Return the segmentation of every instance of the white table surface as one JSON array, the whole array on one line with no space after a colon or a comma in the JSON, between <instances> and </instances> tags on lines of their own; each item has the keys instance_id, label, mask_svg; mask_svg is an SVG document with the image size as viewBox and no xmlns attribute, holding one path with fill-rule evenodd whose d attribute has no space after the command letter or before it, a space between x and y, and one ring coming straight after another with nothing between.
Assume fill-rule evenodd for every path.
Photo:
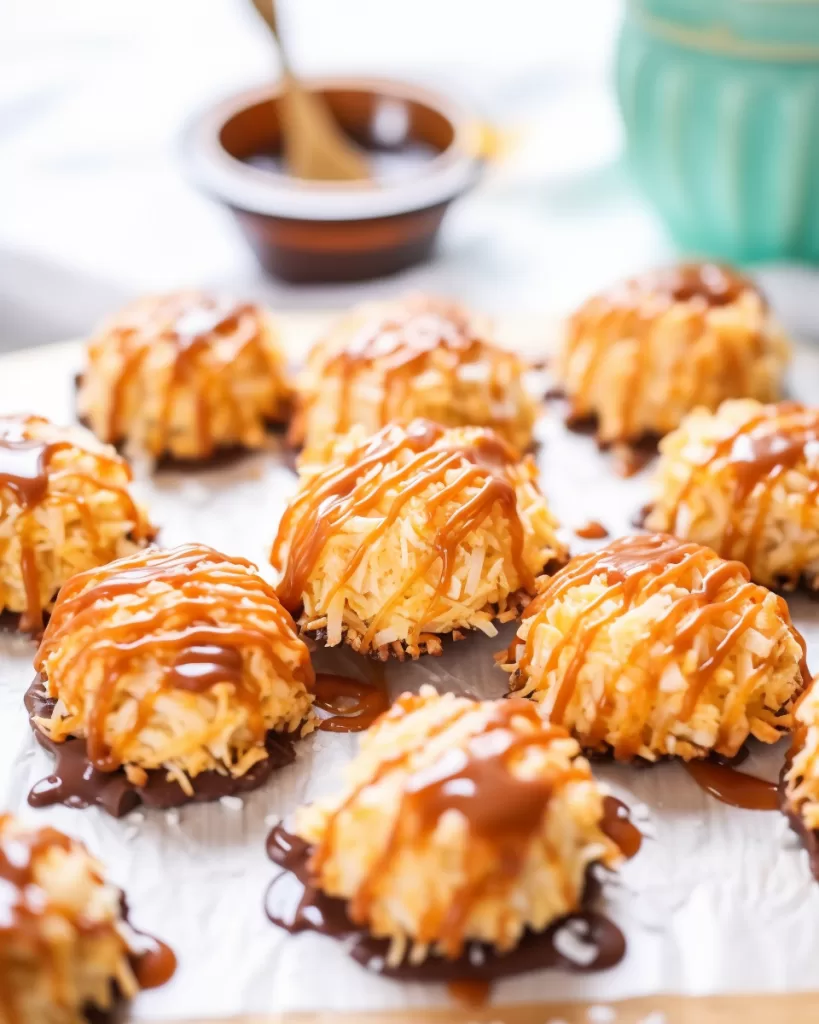
<instances>
[{"instance_id":1,"label":"white table surface","mask_svg":"<svg viewBox=\"0 0 819 1024\"><path fill-rule=\"evenodd\" d=\"M305 73L352 70L405 76L444 87L519 137L520 144L448 218L435 261L396 278L346 287L290 287L264 279L227 213L196 193L184 178L176 145L181 125L212 98L274 76L275 66L268 40L246 0L7 0L0 7L0 351L81 335L99 317L140 291L190 285L223 286L282 308L339 307L361 297L411 287L433 287L496 312L564 311L611 278L670 258L673 250L653 216L636 196L620 159L621 131L611 89L611 64L621 8L619 0L281 0L281 17L298 66ZM789 327L819 336L815 274L782 268L762 276Z\"/></svg>"}]
</instances>

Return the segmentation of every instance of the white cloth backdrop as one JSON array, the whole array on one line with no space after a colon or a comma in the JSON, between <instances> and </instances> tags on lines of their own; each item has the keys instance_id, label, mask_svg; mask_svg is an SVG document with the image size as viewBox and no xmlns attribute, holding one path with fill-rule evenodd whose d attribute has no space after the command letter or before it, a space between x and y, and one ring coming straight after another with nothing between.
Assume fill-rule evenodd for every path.
<instances>
[{"instance_id":1,"label":"white cloth backdrop","mask_svg":"<svg viewBox=\"0 0 819 1024\"><path fill-rule=\"evenodd\" d=\"M399 278L347 288L290 288L264 280L227 214L196 193L184 179L176 145L181 124L212 98L275 74L271 47L247 0L7 0L0 7L0 351L81 333L99 316L140 291L190 284L224 285L284 307L342 305L355 298L407 286L433 286L498 311L562 311L607 279L668 257L671 251L658 225L636 197L620 161L620 127L610 89L610 67L621 10L617 0L279 0L282 20L300 69L306 72L357 70L406 76L446 87L507 128L520 131L521 144L511 159L492 170L479 190L452 210L436 261ZM819 315L811 323L811 275L788 272L773 297L782 296L786 317L804 331L819 330Z\"/></svg>"}]
</instances>

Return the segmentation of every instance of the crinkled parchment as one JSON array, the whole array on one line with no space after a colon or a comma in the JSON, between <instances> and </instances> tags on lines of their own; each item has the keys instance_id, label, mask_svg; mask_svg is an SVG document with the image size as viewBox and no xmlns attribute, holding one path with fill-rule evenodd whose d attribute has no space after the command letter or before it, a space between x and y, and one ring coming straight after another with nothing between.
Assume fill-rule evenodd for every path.
<instances>
[{"instance_id":1,"label":"crinkled parchment","mask_svg":"<svg viewBox=\"0 0 819 1024\"><path fill-rule=\"evenodd\" d=\"M339 768L355 751L356 737L319 732L299 745L299 758L262 789L240 800L167 812L137 812L117 822L96 809L33 811L25 801L31 785L51 771L50 757L35 744L22 709L22 695L32 677L33 643L19 637L1 636L0 645L0 806L38 822L48 821L85 841L127 892L134 924L167 940L179 955L179 970L169 986L141 995L133 1009L137 1019L205 1017L265 1011L410 1007L443 1004L448 999L442 987L398 983L364 972L332 940L309 934L292 937L271 926L263 912L263 895L275 870L265 857L264 840L273 819L335 784ZM804 854L779 813L735 810L707 797L676 764L644 769L610 765L595 769L632 808L647 837L639 854L606 891L610 913L627 935L628 952L621 966L589 977L550 970L497 984L493 998L501 1002L573 998L600 1000L661 993L701 994L816 989L819 976L819 886L811 879ZM263 568L280 513L296 481L275 452L242 459L229 468L195 473L163 472L138 484L167 545L197 540L255 560ZM542 484L567 531L594 517L615 535L627 532L634 512L648 499L646 473L625 482L612 475L609 458L596 452L592 440L566 433L555 416L542 425ZM0 361L0 412L37 411L63 422L71 418L71 375L79 359L75 348L65 346ZM511 640L509 625L494 640L478 636L446 647L443 657L388 667L388 681L396 692L429 682L440 688L498 697L504 693L506 677L493 663L492 654ZM794 618L819 662L819 606L799 598L790 602ZM801 352L793 390L807 399L819 393L819 355ZM770 749L755 747L746 769L775 779L786 745ZM348 674L362 671L354 654L322 655ZM589 546L571 537L574 551Z\"/></svg>"}]
</instances>

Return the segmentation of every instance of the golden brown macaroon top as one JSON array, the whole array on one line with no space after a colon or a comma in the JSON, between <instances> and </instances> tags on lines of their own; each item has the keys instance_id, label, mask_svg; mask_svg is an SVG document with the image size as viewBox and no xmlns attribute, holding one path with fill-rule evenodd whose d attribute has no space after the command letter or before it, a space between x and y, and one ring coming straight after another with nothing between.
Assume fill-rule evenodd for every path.
<instances>
[{"instance_id":1,"label":"golden brown macaroon top","mask_svg":"<svg viewBox=\"0 0 819 1024\"><path fill-rule=\"evenodd\" d=\"M60 594L35 659L35 668L47 675L52 696L58 696L68 715L57 736L50 720L52 739L64 739L75 732L86 737L88 760L101 771L112 771L128 761L129 752L144 723L139 715L123 729L111 730L109 720L126 694L119 684L145 676L152 682L144 716L160 705L163 693L205 694L218 683L232 686L231 704L246 710L243 745L263 757L265 735L270 725L262 711L265 695L259 675L248 670L247 658L258 652L276 680L282 680L301 695L297 707L299 720L310 710L306 690L315 680L307 649L273 590L246 559L227 556L202 545L186 545L168 551L151 549L72 578ZM169 738L173 760L190 753L177 734ZM88 685L91 671L102 676L93 690ZM283 709L284 720L293 709ZM160 760L163 751L151 751Z\"/></svg>"},{"instance_id":2,"label":"golden brown macaroon top","mask_svg":"<svg viewBox=\"0 0 819 1024\"><path fill-rule=\"evenodd\" d=\"M795 523L801 523L819 499L819 410L789 400L776 404L726 403L710 421L716 426L725 425L717 438L695 437L691 440L701 448L690 465L687 477L672 496L660 495L660 501L647 517L647 525L675 530L686 506L701 488L709 489L726 480L731 488L730 512L718 542L710 541L723 556L741 559L755 575L768 524L766 518L774 503L776 489L782 485L789 470L798 468L803 477L791 498ZM668 452L677 447L677 435L670 435L663 447L664 460L673 458ZM734 423L728 418L731 411L744 412L746 405L748 414ZM750 523L745 513L751 502L756 511ZM660 476L662 480L664 462L660 463ZM685 422L679 436L684 438ZM801 565L795 565L797 575Z\"/></svg>"},{"instance_id":3,"label":"golden brown macaroon top","mask_svg":"<svg viewBox=\"0 0 819 1024\"><path fill-rule=\"evenodd\" d=\"M119 520L130 525L133 543L146 543L155 533L144 512L131 495L128 486L132 479L131 466L112 449L98 444L88 432L77 428L58 428L42 416L0 416L0 522L6 516L13 518L13 529L7 533L0 532L0 564L7 548L19 543L20 570L25 596L21 625L24 630L36 630L42 626L43 605L40 581L44 541L53 545L59 542L49 529L48 520L38 521L37 511L60 513L59 532L65 534L65 518L76 517L83 529L83 545L104 562L117 553L112 540L104 536L104 528L111 525L111 512L107 510L104 519L98 519L92 502L104 493L110 498Z\"/></svg>"},{"instance_id":4,"label":"golden brown macaroon top","mask_svg":"<svg viewBox=\"0 0 819 1024\"><path fill-rule=\"evenodd\" d=\"M589 302L601 305L624 306L647 303L691 303L702 308L713 308L733 303L747 290L759 295L759 291L753 282L734 268L713 263L687 263L674 266L658 268L618 284Z\"/></svg>"},{"instance_id":5,"label":"golden brown macaroon top","mask_svg":"<svg viewBox=\"0 0 819 1024\"><path fill-rule=\"evenodd\" d=\"M314 473L303 472L301 487L284 514L271 555L272 564L283 573L277 591L285 607L295 614L303 608L311 618L329 613L337 597L348 603L350 582L361 565L367 568L366 611L360 606L362 641L355 649L365 651L393 641L375 640L394 614L413 622L407 642L414 651L425 624L446 621L440 632L474 625L462 617L480 611L468 603L483 580L482 562L476 563L477 579L467 572L470 549L486 549L482 534L490 517L500 518L503 537L492 539L504 575L493 602L503 602L514 592L534 593L535 577L551 559L562 557L563 548L555 537L555 523L535 485L533 465L493 432L479 428L448 429L426 420L415 420L406 427L392 424L367 439L347 437L336 460ZM450 593L458 572L457 594Z\"/></svg>"},{"instance_id":6,"label":"golden brown macaroon top","mask_svg":"<svg viewBox=\"0 0 819 1024\"><path fill-rule=\"evenodd\" d=\"M799 691L809 681L804 640L792 624L786 601L763 587L750 582L750 572L744 564L719 558L710 548L662 534L628 536L585 555L578 556L551 578L524 613L525 641L514 643L512 689L522 689L526 686L539 640L539 626L548 624L551 609L578 588L590 587L596 578L603 578L603 591L595 592L575 609L569 628L564 627L549 646L546 662L537 666L537 679L544 679L556 671L558 680L548 715L550 722L562 725L568 716L585 659L597 636L633 608L661 594L668 604L646 622L640 622L644 631L628 649L625 663L618 660L616 679L645 658L651 658L651 679L644 682L645 691L633 694L629 731L619 736L614 752L618 759L632 759L643 746L643 734L663 672L684 660L684 691L677 720L687 722L694 714L705 691L727 660L741 650L746 636L755 632L758 617L767 613L773 600L780 620L801 650ZM592 734L584 738L590 746L604 746L611 693L597 694L597 717L591 726ZM774 668L781 653L777 644L769 643L755 651L759 658L751 682ZM693 657L699 635L713 624L725 629L725 634L705 658ZM666 742L655 735L652 750ZM570 659L563 655L572 648Z\"/></svg>"},{"instance_id":7,"label":"golden brown macaroon top","mask_svg":"<svg viewBox=\"0 0 819 1024\"><path fill-rule=\"evenodd\" d=\"M256 444L266 422L282 422L289 404L290 390L284 375L284 364L269 314L259 305L189 289L136 300L100 326L87 344L88 367L80 380L79 409L97 435L114 445L130 441L157 457L167 454L182 458L206 458L221 446ZM181 424L174 404L189 391L193 404L192 438L188 439L189 424ZM249 379L233 380L240 371ZM150 415L151 423L142 423Z\"/></svg>"},{"instance_id":8,"label":"golden brown macaroon top","mask_svg":"<svg viewBox=\"0 0 819 1024\"><path fill-rule=\"evenodd\" d=\"M296 414L289 433L292 443L313 448L328 432L340 434L359 422L373 432L393 420L424 416L452 426L490 426L521 450L529 446L536 405L521 386L525 363L514 353L494 344L481 320L458 303L429 295L413 294L390 302L365 304L352 310L309 354L305 372L301 375ZM416 377L431 374L421 391L415 398L411 395ZM481 372L481 378L470 377L469 367L474 364ZM431 388L441 397L431 408ZM378 392L378 402L373 406L372 395ZM460 380L466 374L467 385Z\"/></svg>"},{"instance_id":9,"label":"golden brown macaroon top","mask_svg":"<svg viewBox=\"0 0 819 1024\"><path fill-rule=\"evenodd\" d=\"M604 833L604 799L577 745L562 728L543 722L532 702L516 699L476 702L424 687L419 695L405 694L364 734L358 756L348 767L343 792L296 812L295 832L313 845L308 869L316 884L328 894L346 899L349 919L393 940L389 958L399 962L409 941L413 963L430 951L456 959L469 939L482 939L505 951L515 946L527 926L541 931L557 917L578 908L582 900L587 866L598 860L614 866L621 858L619 847Z\"/></svg>"},{"instance_id":10,"label":"golden brown macaroon top","mask_svg":"<svg viewBox=\"0 0 819 1024\"><path fill-rule=\"evenodd\" d=\"M691 263L651 271L620 283L590 298L569 318L565 339L557 364L558 377L570 400L572 418L595 417L600 442L630 442L663 435L678 425L683 415L698 404L714 408L725 398L754 397L766 402L779 397L782 371L788 356L788 346L765 301L753 282L730 267L709 263Z\"/></svg>"}]
</instances>

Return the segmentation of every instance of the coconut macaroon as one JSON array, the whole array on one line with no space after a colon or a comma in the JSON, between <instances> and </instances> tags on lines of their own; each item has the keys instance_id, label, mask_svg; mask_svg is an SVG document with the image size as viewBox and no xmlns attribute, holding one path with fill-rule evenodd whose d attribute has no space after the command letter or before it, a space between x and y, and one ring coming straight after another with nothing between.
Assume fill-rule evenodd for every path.
<instances>
[{"instance_id":1,"label":"coconut macaroon","mask_svg":"<svg viewBox=\"0 0 819 1024\"><path fill-rule=\"evenodd\" d=\"M178 785L180 800L200 798L213 791L213 773L228 782L242 779L254 766L268 759L268 734L301 735L314 727L309 688L315 680L307 649L295 632L293 621L251 563L193 544L167 551L150 550L74 577L61 591L34 663L44 678L47 696L57 701L50 716L35 717L34 723L55 748L73 738L84 739L86 760L103 774L122 768L129 782L138 789L153 784L151 772ZM206 773L212 774L208 787L197 796ZM216 796L231 791L223 786Z\"/></svg>"},{"instance_id":2,"label":"coconut macaroon","mask_svg":"<svg viewBox=\"0 0 819 1024\"><path fill-rule=\"evenodd\" d=\"M283 357L270 314L260 306L193 291L184 291L142 299L130 305L103 324L87 343L87 364L80 379L77 403L80 415L100 439L157 457L165 456L185 460L201 460L230 448L259 448L264 442L266 425L283 422L288 413L290 396Z\"/></svg>"},{"instance_id":3,"label":"coconut macaroon","mask_svg":"<svg viewBox=\"0 0 819 1024\"><path fill-rule=\"evenodd\" d=\"M6 1024L86 1024L88 1010L111 1011L117 1001L134 997L140 986L131 963L137 954L130 944L134 937L122 916L120 891L105 881L102 866L92 858L82 844L53 829L27 827L9 815L0 815L0 1020Z\"/></svg>"},{"instance_id":4,"label":"coconut macaroon","mask_svg":"<svg viewBox=\"0 0 819 1024\"><path fill-rule=\"evenodd\" d=\"M765 405L750 399L724 402L715 414L703 409L694 410L661 444L661 457L654 482L655 503L646 518L646 526L709 545L726 558L735 558L747 564L755 581L792 590L802 579L811 590L819 590L819 411L793 402Z\"/></svg>"},{"instance_id":5,"label":"coconut macaroon","mask_svg":"<svg viewBox=\"0 0 819 1024\"><path fill-rule=\"evenodd\" d=\"M783 810L789 817L794 828L802 837L810 855L811 867L819 880L819 679L816 677L798 702L794 715L795 722L792 746L783 774L783 782L780 790Z\"/></svg>"},{"instance_id":6,"label":"coconut macaroon","mask_svg":"<svg viewBox=\"0 0 819 1024\"><path fill-rule=\"evenodd\" d=\"M51 609L56 593L72 575L126 554L147 543L154 533L146 514L130 493L131 470L112 447L100 444L85 428L61 428L38 416L0 417L0 610L20 614L21 629L35 631L42 627L43 613Z\"/></svg>"},{"instance_id":7,"label":"coconut macaroon","mask_svg":"<svg viewBox=\"0 0 819 1024\"><path fill-rule=\"evenodd\" d=\"M663 435L678 426L685 413L701 405L714 410L726 398L749 397L768 402L779 398L783 373L790 351L761 294L750 281L729 268L711 264L689 264L652 272L626 281L588 300L570 319L555 369L557 378L570 403L570 420L595 420L600 443L630 443Z\"/></svg>"},{"instance_id":8,"label":"coconut macaroon","mask_svg":"<svg viewBox=\"0 0 819 1024\"><path fill-rule=\"evenodd\" d=\"M448 694L441 696L425 685L419 695L405 694L364 734L357 757L345 768L343 788L337 795L297 810L292 830L312 846L308 867L311 882L327 895L345 900L348 917L376 937L390 939L387 965L423 961L429 954L456 959L469 941L483 942L504 954L516 946L526 931L541 932L560 917L582 907L587 868L597 861L613 868L621 858L620 848L603 832L604 798L577 744L564 730L543 723L530 702L518 700L476 702Z\"/></svg>"},{"instance_id":9,"label":"coconut macaroon","mask_svg":"<svg viewBox=\"0 0 819 1024\"><path fill-rule=\"evenodd\" d=\"M495 344L485 326L460 305L428 296L412 295L397 301L365 304L352 310L309 354L306 366L297 379L297 406L289 437L294 444L304 446L310 458L334 434L340 434L359 423L371 434L392 421L407 422L419 416L449 426L487 426L522 452L530 446L538 406L524 386L525 365L518 355Z\"/></svg>"},{"instance_id":10,"label":"coconut macaroon","mask_svg":"<svg viewBox=\"0 0 819 1024\"><path fill-rule=\"evenodd\" d=\"M594 552L577 557L551 579L528 609L504 666L511 674L511 689L536 700L544 717L569 729L587 751L612 752L616 759L643 758L652 761L668 754L688 759L705 757L712 751L727 757L735 756L749 735L771 744L792 727L794 703L807 681L804 642L792 624L784 599L749 580L748 570L742 563L725 561L707 547L659 534L624 538Z\"/></svg>"},{"instance_id":11,"label":"coconut macaroon","mask_svg":"<svg viewBox=\"0 0 819 1024\"><path fill-rule=\"evenodd\" d=\"M441 653L440 635L476 629L495 636L494 619L509 620L535 591L535 577L556 560L565 561L565 549L557 537L555 520L537 486L537 470L531 457L522 458L494 432L478 428L450 429L418 419L406 426L390 425L370 438L357 429L337 442L325 467L305 467L300 487L283 516L270 558L283 575L277 591L285 607L297 616L302 631L323 636L330 647L344 640L356 651L381 657Z\"/></svg>"}]
</instances>

